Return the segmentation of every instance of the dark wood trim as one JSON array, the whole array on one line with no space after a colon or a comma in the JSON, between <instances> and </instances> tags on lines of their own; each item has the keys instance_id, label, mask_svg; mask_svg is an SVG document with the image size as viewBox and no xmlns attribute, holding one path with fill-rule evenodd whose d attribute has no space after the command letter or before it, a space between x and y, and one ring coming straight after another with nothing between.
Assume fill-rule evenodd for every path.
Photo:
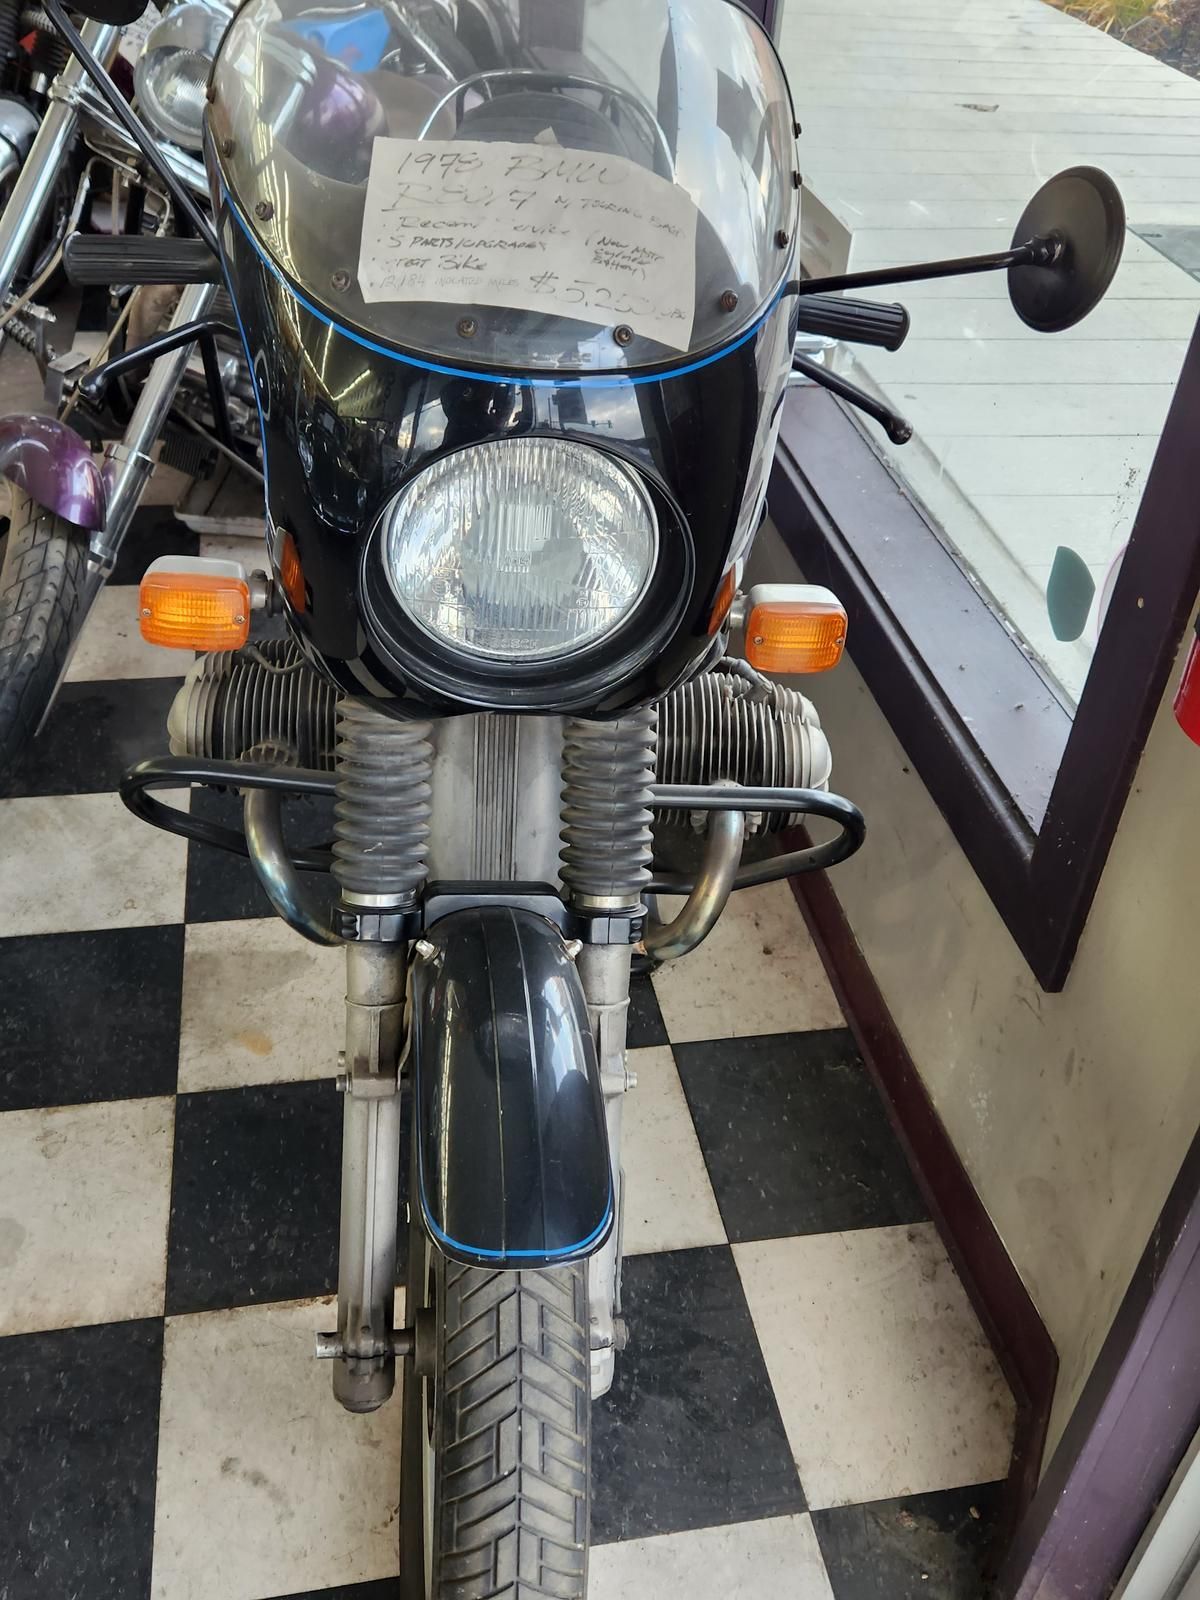
<instances>
[{"instance_id":1,"label":"dark wood trim","mask_svg":"<svg viewBox=\"0 0 1200 1600\"><path fill-rule=\"evenodd\" d=\"M1200 1138L1191 1147L1083 1391L1012 1546L1002 1575L1001 1594L1014 1600L1099 1600L1112 1592L1200 1425Z\"/></svg>"},{"instance_id":2,"label":"dark wood trim","mask_svg":"<svg viewBox=\"0 0 1200 1600\"><path fill-rule=\"evenodd\" d=\"M1073 722L861 433L828 394L800 389L788 399L771 487L771 506L780 532L808 578L835 588L850 613L850 654L1044 989L1055 992L1064 985L1137 767L1200 585L1200 455L1194 443L1200 421L1200 331L1189 347L1086 687Z\"/></svg>"},{"instance_id":3,"label":"dark wood trim","mask_svg":"<svg viewBox=\"0 0 1200 1600\"><path fill-rule=\"evenodd\" d=\"M1200 1427L1200 1136L1193 1142L1082 1392L1044 1475L1039 1474L1058 1371L1057 1355L1047 1330L955 1150L865 961L827 875L815 874L792 880L792 889L865 1062L875 1080L935 1223L1018 1401L1018 1422L1001 1543L1006 1546L996 1591L1001 1600L1100 1600L1112 1592ZM800 829L787 849L807 843Z\"/></svg>"},{"instance_id":4,"label":"dark wood trim","mask_svg":"<svg viewBox=\"0 0 1200 1600\"><path fill-rule=\"evenodd\" d=\"M785 0L744 0L747 8L762 21L773 38L778 39L781 30Z\"/></svg>"},{"instance_id":5,"label":"dark wood trim","mask_svg":"<svg viewBox=\"0 0 1200 1600\"><path fill-rule=\"evenodd\" d=\"M782 534L810 578L836 588L850 611L850 651L861 672L880 682L889 719L899 718L914 737L927 739L932 760L951 742L953 759L971 775L971 787L959 799L964 827L978 826L977 804L1012 817L1005 869L1014 847L1028 857L1048 806L1053 783L1071 732L1072 720L983 596L966 577L926 518L838 402L825 392L813 388L795 390L787 403L769 504ZM904 705L916 695L920 716L904 715Z\"/></svg>"},{"instance_id":6,"label":"dark wood trim","mask_svg":"<svg viewBox=\"0 0 1200 1600\"><path fill-rule=\"evenodd\" d=\"M905 1046L826 874L818 873L791 880L793 891L865 1062L881 1092L891 1120L944 1243L998 1357L1017 1402L1017 1428L1011 1469L1007 1527L1000 1530L1002 1539L1011 1534L1036 1489L1058 1370L1058 1355L1036 1307L968 1175Z\"/></svg>"}]
</instances>

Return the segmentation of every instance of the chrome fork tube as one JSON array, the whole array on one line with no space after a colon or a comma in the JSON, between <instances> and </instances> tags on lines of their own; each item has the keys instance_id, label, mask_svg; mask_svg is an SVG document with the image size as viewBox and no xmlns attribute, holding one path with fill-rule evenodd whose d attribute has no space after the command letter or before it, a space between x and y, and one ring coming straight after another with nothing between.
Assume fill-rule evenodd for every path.
<instances>
[{"instance_id":1,"label":"chrome fork tube","mask_svg":"<svg viewBox=\"0 0 1200 1600\"><path fill-rule=\"evenodd\" d=\"M393 1327L401 1137L400 1061L406 1033L407 945L397 919L416 906L427 875L432 753L430 725L391 720L370 703L347 698L338 707L338 774L333 873L341 887L340 927L347 938L347 1040L343 1073L344 1115L337 1335L318 1344L319 1353L335 1356L334 1393L350 1411L371 1411L383 1404L394 1389L396 1357L412 1347L396 1337Z\"/></svg>"},{"instance_id":2,"label":"chrome fork tube","mask_svg":"<svg viewBox=\"0 0 1200 1600\"><path fill-rule=\"evenodd\" d=\"M588 1260L588 1280L592 1399L607 1393L613 1380L616 1352L625 1345L625 1329L621 1315L621 1265L623 1242L623 1179L620 1154L623 1110L626 1091L636 1086L636 1078L626 1065L626 1043L632 952L628 945L584 946L576 958L598 1052L614 1190L618 1209L617 1223L603 1249Z\"/></svg>"},{"instance_id":3,"label":"chrome fork tube","mask_svg":"<svg viewBox=\"0 0 1200 1600\"><path fill-rule=\"evenodd\" d=\"M111 573L130 522L154 467L150 452L162 430L196 345L190 344L162 355L151 366L123 439L107 448L103 473L106 496L105 526L91 537L89 553L92 573L88 598ZM215 284L187 285L171 320L172 329L206 315L218 291Z\"/></svg>"},{"instance_id":4,"label":"chrome fork tube","mask_svg":"<svg viewBox=\"0 0 1200 1600\"><path fill-rule=\"evenodd\" d=\"M6 206L0 216L0 302L2 306L32 244L57 178L76 134L78 118L73 99L84 77L83 69L72 55L51 88L49 104ZM89 20L82 25L82 37L94 56L106 63L120 36L120 27Z\"/></svg>"},{"instance_id":5,"label":"chrome fork tube","mask_svg":"<svg viewBox=\"0 0 1200 1600\"><path fill-rule=\"evenodd\" d=\"M347 945L347 1022L346 1073L339 1081L345 1095L343 1136L337 1344L333 1392L342 1405L355 1413L375 1410L386 1401L394 1389L396 1344L393 1326L401 1143L401 1105L396 1072L403 1042L408 950L401 944L352 943Z\"/></svg>"}]
</instances>

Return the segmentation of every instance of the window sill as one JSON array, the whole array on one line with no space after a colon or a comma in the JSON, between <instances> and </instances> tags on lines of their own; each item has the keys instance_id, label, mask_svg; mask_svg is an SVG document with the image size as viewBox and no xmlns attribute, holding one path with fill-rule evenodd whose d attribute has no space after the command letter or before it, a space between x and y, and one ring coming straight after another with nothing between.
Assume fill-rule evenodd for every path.
<instances>
[{"instance_id":1,"label":"window sill","mask_svg":"<svg viewBox=\"0 0 1200 1600\"><path fill-rule=\"evenodd\" d=\"M1043 988L1056 992L1065 983L1107 854L1200 581L1200 462L1191 446L1195 417L1200 414L1200 335L1191 345L1150 476L1112 605L1074 721L837 401L818 389L794 389L786 403L770 498L773 520L808 579L833 587L848 607L852 657Z\"/></svg>"}]
</instances>

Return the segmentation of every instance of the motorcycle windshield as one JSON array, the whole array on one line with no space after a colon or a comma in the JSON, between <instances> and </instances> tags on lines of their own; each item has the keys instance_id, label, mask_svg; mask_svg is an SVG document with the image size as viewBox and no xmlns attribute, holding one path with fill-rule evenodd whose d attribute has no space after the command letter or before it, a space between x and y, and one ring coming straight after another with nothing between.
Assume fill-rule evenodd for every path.
<instances>
[{"instance_id":1,"label":"motorcycle windshield","mask_svg":"<svg viewBox=\"0 0 1200 1600\"><path fill-rule=\"evenodd\" d=\"M787 273L797 221L792 107L781 65L763 29L732 0L386 0L381 4L246 0L228 31L215 66L210 114L214 159L240 225L304 295L342 326L455 366L609 370L652 365L710 352L746 330L772 301Z\"/></svg>"}]
</instances>

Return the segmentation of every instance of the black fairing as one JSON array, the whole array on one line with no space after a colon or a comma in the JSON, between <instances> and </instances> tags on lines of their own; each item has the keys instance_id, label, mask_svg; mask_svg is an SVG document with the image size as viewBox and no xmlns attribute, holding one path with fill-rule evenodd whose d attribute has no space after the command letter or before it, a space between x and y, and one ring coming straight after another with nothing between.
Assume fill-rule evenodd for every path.
<instances>
[{"instance_id":1,"label":"black fairing","mask_svg":"<svg viewBox=\"0 0 1200 1600\"><path fill-rule=\"evenodd\" d=\"M607 1134L596 1054L580 979L555 926L530 912L498 906L454 913L427 935L435 950L414 965L411 1054L415 1078L419 1196L426 1227L448 1257L472 1264L537 1266L581 1260L601 1247L612 1229L614 1208Z\"/></svg>"},{"instance_id":2,"label":"black fairing","mask_svg":"<svg viewBox=\"0 0 1200 1600\"><path fill-rule=\"evenodd\" d=\"M721 646L708 635L714 603L732 556L741 554L755 530L790 358L794 316L782 300L747 337L718 357L676 372L604 378L470 374L470 341L464 338L461 374L365 342L305 304L260 255L227 203L222 214L222 243L261 407L269 510L277 545L285 529L293 537L304 579L304 610L288 604L291 623L308 650L345 690L392 703L397 714L442 716L479 708L616 714L658 698L704 665ZM643 474L661 523L659 571L640 609L618 633L571 663L500 673L493 664L478 672L410 630L387 588L378 547L379 515L405 482L438 456L487 440L534 433L570 438L616 454ZM315 286L311 292L329 304L337 294Z\"/></svg>"}]
</instances>

